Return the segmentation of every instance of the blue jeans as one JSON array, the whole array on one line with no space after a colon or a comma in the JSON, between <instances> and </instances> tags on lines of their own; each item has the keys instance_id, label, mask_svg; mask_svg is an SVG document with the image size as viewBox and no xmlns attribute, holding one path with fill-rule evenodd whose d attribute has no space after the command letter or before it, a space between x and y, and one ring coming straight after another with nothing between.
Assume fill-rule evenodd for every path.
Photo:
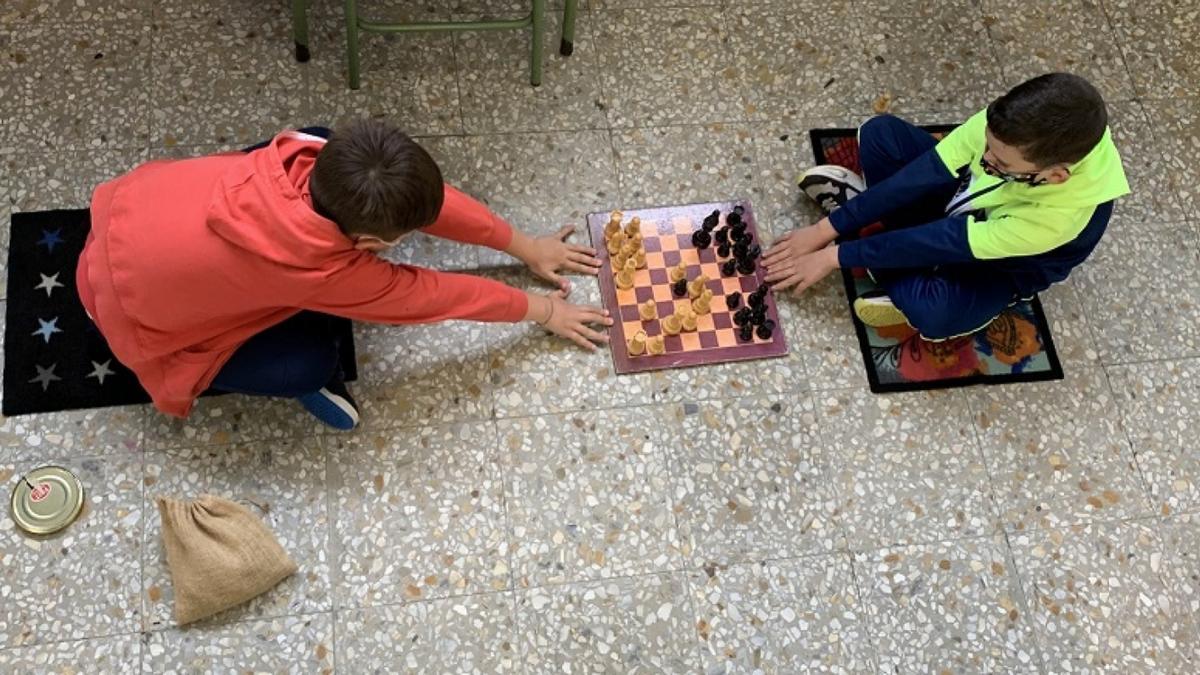
<instances>
[{"instance_id":1,"label":"blue jeans","mask_svg":"<svg viewBox=\"0 0 1200 675\"><path fill-rule=\"evenodd\" d=\"M928 339L939 339L974 331L987 325L1016 299L1016 289L1007 279L1007 275L997 275L986 262L974 264L947 265L928 269L873 270L872 275L915 329ZM891 116L880 116L870 120L859 129L860 160L868 187L886 179L935 146L937 141L927 132L901 119ZM897 210L882 219L885 229L899 229L945 218L944 208L958 187L950 183L943 194L933 194L914 204Z\"/></svg>"},{"instance_id":2,"label":"blue jeans","mask_svg":"<svg viewBox=\"0 0 1200 675\"><path fill-rule=\"evenodd\" d=\"M295 398L317 391L340 374L340 351L338 323L346 320L314 312L304 311L253 336L239 348L221 370L211 385L213 389L234 393ZM321 127L307 127L300 131L327 138L331 130ZM269 140L243 150L247 152L266 146Z\"/></svg>"}]
</instances>

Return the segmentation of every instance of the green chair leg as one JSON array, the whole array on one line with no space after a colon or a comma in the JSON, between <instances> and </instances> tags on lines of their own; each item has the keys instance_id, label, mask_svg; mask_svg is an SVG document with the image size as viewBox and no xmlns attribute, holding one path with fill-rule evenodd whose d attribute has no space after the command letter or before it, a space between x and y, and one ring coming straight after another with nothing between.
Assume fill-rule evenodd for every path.
<instances>
[{"instance_id":1,"label":"green chair leg","mask_svg":"<svg viewBox=\"0 0 1200 675\"><path fill-rule=\"evenodd\" d=\"M295 57L297 61L303 63L310 60L308 25L307 17L308 5L308 0L292 0L292 17L295 48Z\"/></svg>"},{"instance_id":2,"label":"green chair leg","mask_svg":"<svg viewBox=\"0 0 1200 675\"><path fill-rule=\"evenodd\" d=\"M543 57L545 26L545 0L533 0L531 20L532 26L531 71L531 84L536 87L541 85L543 70Z\"/></svg>"},{"instance_id":3,"label":"green chair leg","mask_svg":"<svg viewBox=\"0 0 1200 675\"><path fill-rule=\"evenodd\" d=\"M347 59L349 86L351 90L356 90L360 87L359 40L359 24L356 4L355 0L345 0L345 19L347 35Z\"/></svg>"},{"instance_id":4,"label":"green chair leg","mask_svg":"<svg viewBox=\"0 0 1200 675\"><path fill-rule=\"evenodd\" d=\"M560 47L560 53L564 56L569 56L573 53L574 47L574 35L578 0L565 0L564 7L563 18L562 35Z\"/></svg>"}]
</instances>

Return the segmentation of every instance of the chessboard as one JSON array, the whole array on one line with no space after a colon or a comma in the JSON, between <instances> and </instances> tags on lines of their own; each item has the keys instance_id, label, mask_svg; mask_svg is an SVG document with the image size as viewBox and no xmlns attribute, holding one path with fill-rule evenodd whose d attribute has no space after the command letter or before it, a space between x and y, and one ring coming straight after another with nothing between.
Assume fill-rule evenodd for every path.
<instances>
[{"instance_id":1,"label":"chessboard","mask_svg":"<svg viewBox=\"0 0 1200 675\"><path fill-rule=\"evenodd\" d=\"M749 201L738 201L592 213L587 216L588 232L601 260L600 287L604 306L616 320L609 333L615 369L618 374L785 356L788 349L773 295L764 280L765 273L760 264L763 243Z\"/></svg>"}]
</instances>

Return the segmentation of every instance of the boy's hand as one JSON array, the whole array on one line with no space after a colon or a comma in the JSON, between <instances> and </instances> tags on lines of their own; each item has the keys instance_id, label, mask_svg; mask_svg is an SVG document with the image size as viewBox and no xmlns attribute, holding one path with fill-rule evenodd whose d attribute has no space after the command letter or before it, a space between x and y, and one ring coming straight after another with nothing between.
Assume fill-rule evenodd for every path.
<instances>
[{"instance_id":1,"label":"boy's hand","mask_svg":"<svg viewBox=\"0 0 1200 675\"><path fill-rule=\"evenodd\" d=\"M514 240L507 251L524 262L536 275L553 283L560 289L565 290L569 289L569 282L557 273L563 270L593 275L597 275L602 262L596 258L596 251L589 247L571 244L565 241L575 230L574 226L563 226L556 234L535 238L531 238L520 232L514 232Z\"/></svg>"},{"instance_id":2,"label":"boy's hand","mask_svg":"<svg viewBox=\"0 0 1200 675\"><path fill-rule=\"evenodd\" d=\"M595 343L607 344L609 340L607 333L591 329L590 325L611 326L614 322L607 311L597 307L575 305L566 301L567 291L561 289L544 296L533 296L541 302L531 303L531 318L551 332L571 340L588 351L595 351ZM543 306L535 308L535 304Z\"/></svg>"},{"instance_id":3,"label":"boy's hand","mask_svg":"<svg viewBox=\"0 0 1200 675\"><path fill-rule=\"evenodd\" d=\"M790 257L779 262L770 268L765 278L766 282L774 289L782 291L795 286L794 294L798 295L839 267L837 246L833 246L797 257Z\"/></svg>"},{"instance_id":4,"label":"boy's hand","mask_svg":"<svg viewBox=\"0 0 1200 675\"><path fill-rule=\"evenodd\" d=\"M812 226L797 229L790 232L777 239L766 253L763 260L763 265L769 269L776 267L780 267L806 255L825 248L828 244L836 239L837 233L829 222L828 218L824 218Z\"/></svg>"}]
</instances>

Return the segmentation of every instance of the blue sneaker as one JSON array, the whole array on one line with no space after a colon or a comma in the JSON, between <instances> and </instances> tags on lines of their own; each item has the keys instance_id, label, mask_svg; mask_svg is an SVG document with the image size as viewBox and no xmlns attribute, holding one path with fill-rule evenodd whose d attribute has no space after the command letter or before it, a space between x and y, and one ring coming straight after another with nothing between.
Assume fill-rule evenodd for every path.
<instances>
[{"instance_id":1,"label":"blue sneaker","mask_svg":"<svg viewBox=\"0 0 1200 675\"><path fill-rule=\"evenodd\" d=\"M342 379L338 377L316 392L302 396L297 399L306 410L330 427L340 430L352 430L359 424L360 418L356 402L351 395Z\"/></svg>"}]
</instances>

